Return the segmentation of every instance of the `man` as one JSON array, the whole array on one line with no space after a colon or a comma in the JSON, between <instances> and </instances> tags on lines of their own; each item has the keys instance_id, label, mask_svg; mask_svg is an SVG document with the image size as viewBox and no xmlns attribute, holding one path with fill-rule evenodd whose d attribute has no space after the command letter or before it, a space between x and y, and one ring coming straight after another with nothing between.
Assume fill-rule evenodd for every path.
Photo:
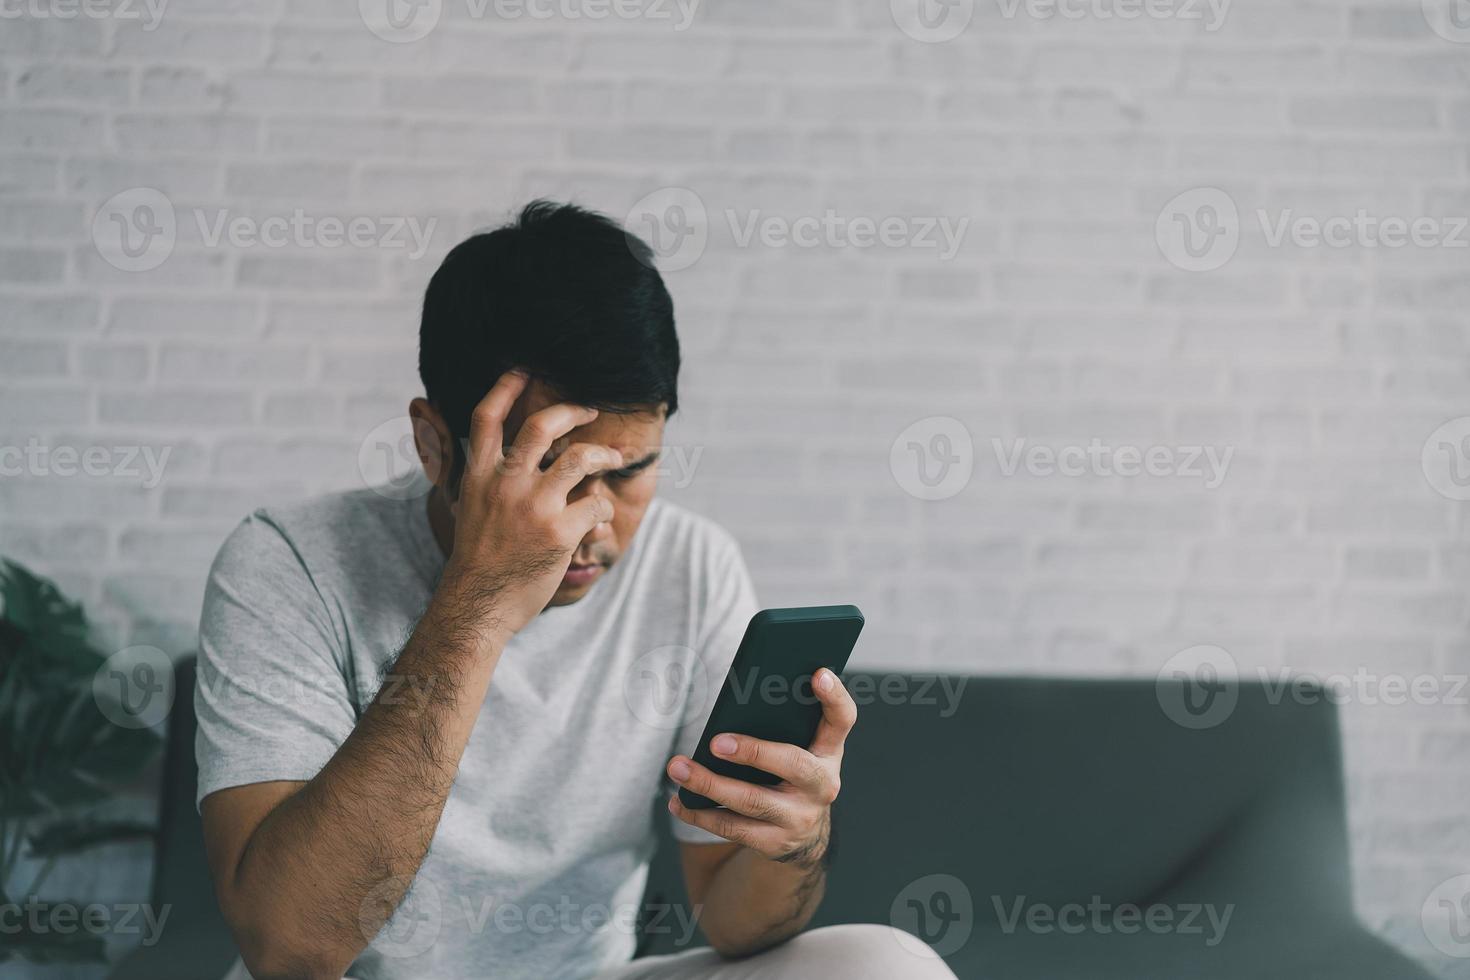
<instances>
[{"instance_id":1,"label":"man","mask_svg":"<svg viewBox=\"0 0 1470 980\"><path fill-rule=\"evenodd\" d=\"M844 740L856 717L855 705L831 671L814 679L825 717L810 747L719 738L715 750L783 777L770 789L713 775L688 757L708 704L679 689L672 717L698 716L681 730L643 712L624 684L647 668L719 681L757 604L736 543L715 524L654 498L664 421L676 410L679 352L670 300L646 247L601 215L537 201L511 225L456 246L431 281L422 311L420 371L427 395L409 405L429 493L406 500L367 489L254 513L226 541L210 574L201 625L198 748L201 812L219 899L252 976L272 978L683 978L952 976L937 958L915 954L884 926L846 926L799 935L820 900ZM669 798L689 893L712 949L630 962L636 936L629 924L646 880L653 803L665 775L728 808L691 812Z\"/></svg>"}]
</instances>

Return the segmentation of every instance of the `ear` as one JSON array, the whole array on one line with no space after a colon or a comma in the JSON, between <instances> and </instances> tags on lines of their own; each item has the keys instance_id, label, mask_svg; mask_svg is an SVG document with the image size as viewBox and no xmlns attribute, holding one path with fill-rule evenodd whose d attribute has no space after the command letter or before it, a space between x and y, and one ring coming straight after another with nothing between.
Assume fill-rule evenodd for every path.
<instances>
[{"instance_id":1,"label":"ear","mask_svg":"<svg viewBox=\"0 0 1470 980\"><path fill-rule=\"evenodd\" d=\"M452 433L440 412L423 397L411 400L409 411L417 453L428 479L451 499L454 495L450 484L454 479L455 461L454 443Z\"/></svg>"}]
</instances>

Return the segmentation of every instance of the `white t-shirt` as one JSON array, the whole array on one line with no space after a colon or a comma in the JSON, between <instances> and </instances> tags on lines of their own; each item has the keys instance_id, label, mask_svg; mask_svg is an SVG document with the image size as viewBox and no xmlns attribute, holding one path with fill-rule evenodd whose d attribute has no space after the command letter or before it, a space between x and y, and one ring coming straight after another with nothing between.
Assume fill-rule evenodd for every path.
<instances>
[{"instance_id":1,"label":"white t-shirt","mask_svg":"<svg viewBox=\"0 0 1470 980\"><path fill-rule=\"evenodd\" d=\"M674 752L691 752L748 621L759 607L735 540L715 523L656 498L623 558L577 603L547 609L510 641L497 666L433 841L407 899L349 971L358 980L587 977L629 959L652 846L654 815L670 792L663 769ZM400 651L427 605L445 562L428 524L425 498L398 500L366 489L255 512L230 535L213 565L204 600L197 686L199 799L221 789L255 782L312 779L343 743L380 687L383 667ZM679 840L710 843L720 839L675 821ZM413 700L427 693L404 686L394 696Z\"/></svg>"}]
</instances>

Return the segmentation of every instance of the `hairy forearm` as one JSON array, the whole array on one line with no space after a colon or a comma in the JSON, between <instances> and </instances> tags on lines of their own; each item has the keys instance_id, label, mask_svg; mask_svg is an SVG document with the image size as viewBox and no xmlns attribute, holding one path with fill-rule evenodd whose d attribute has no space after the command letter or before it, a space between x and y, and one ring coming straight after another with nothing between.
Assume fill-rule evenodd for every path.
<instances>
[{"instance_id":1,"label":"hairy forearm","mask_svg":"<svg viewBox=\"0 0 1470 980\"><path fill-rule=\"evenodd\" d=\"M254 930L276 932L269 941L291 961L306 956L312 973L340 976L402 899L429 848L503 645L493 626L474 619L469 597L443 585L356 727L322 771L274 809L253 833L240 858L232 885L238 907L254 911Z\"/></svg>"},{"instance_id":2,"label":"hairy forearm","mask_svg":"<svg viewBox=\"0 0 1470 980\"><path fill-rule=\"evenodd\" d=\"M775 861L747 848L740 849L725 862L713 876L703 896L701 927L713 947L723 955L735 957L753 954L789 939L807 926L824 895L826 853L830 832L830 816L819 841L806 851Z\"/></svg>"}]
</instances>

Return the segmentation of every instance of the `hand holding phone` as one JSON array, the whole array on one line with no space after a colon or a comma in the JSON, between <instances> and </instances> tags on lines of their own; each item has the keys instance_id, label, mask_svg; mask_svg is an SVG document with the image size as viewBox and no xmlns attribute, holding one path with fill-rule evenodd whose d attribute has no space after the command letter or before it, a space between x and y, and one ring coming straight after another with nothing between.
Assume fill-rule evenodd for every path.
<instances>
[{"instance_id":1,"label":"hand holding phone","mask_svg":"<svg viewBox=\"0 0 1470 980\"><path fill-rule=\"evenodd\" d=\"M667 771L680 788L669 810L684 821L783 861L799 857L803 850L825 844L827 809L838 791L843 744L857 717L857 707L837 676L845 666L865 620L857 608L851 605L764 610L752 618L691 759L675 756Z\"/></svg>"}]
</instances>

